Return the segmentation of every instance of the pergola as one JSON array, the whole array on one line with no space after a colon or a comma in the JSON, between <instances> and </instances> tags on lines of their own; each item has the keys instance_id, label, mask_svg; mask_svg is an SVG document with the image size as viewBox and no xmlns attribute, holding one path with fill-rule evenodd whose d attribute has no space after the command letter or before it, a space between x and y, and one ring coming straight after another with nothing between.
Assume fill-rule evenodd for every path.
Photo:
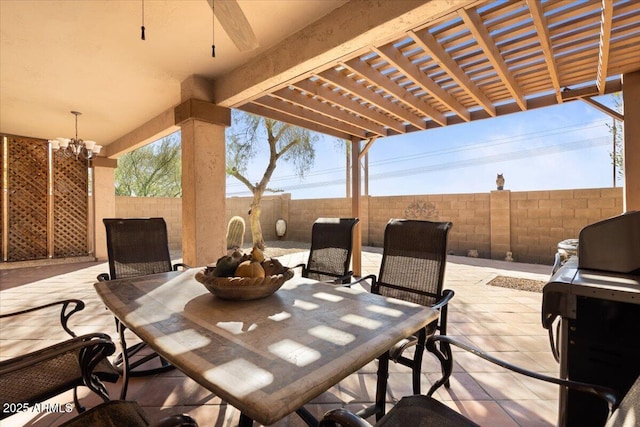
<instances>
[{"instance_id":1,"label":"pergola","mask_svg":"<svg viewBox=\"0 0 640 427\"><path fill-rule=\"evenodd\" d=\"M225 211L224 129L229 123L232 107L352 141L352 194L360 195L359 160L377 138L468 122L578 100L586 101L625 122L625 161L624 210L640 210L640 15L640 2L633 0L544 1L410 0L238 1L261 45L249 53L237 51L218 24L215 30L217 58L210 58L211 10L206 0L146 2L121 1L63 2L1 1L0 133L48 139L71 131L68 110L83 109L82 130L104 145L104 156L93 161L95 188L95 223L114 214L113 171L118 156L181 128L183 156L183 255L186 263L200 265L213 261L224 251ZM591 97L623 90L624 116L596 103ZM96 228L96 256L105 256L103 229ZM147 41L137 40L142 13L147 27ZM354 249L354 272L360 272L359 246ZM354 216L359 216L359 197L352 198Z\"/></svg>"}]
</instances>

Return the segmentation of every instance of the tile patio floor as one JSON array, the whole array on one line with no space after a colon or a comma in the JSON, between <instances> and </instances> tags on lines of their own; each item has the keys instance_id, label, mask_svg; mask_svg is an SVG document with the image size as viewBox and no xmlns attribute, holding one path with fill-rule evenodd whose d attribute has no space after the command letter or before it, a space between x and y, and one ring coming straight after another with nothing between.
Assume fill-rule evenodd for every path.
<instances>
[{"instance_id":1,"label":"tile patio floor","mask_svg":"<svg viewBox=\"0 0 640 427\"><path fill-rule=\"evenodd\" d=\"M446 270L445 288L453 289L456 294L450 305L449 320L449 334L469 342L510 362L538 372L557 375L558 365L550 353L546 330L542 328L540 312L542 294L485 285L497 275L520 277L547 281L551 267L450 256ZM556 425L558 388L514 375L454 348L455 367L450 389L439 389L435 397L483 426L499 427ZM96 295L93 286L97 274L109 271L106 263L90 262L80 264L6 270L0 270L0 311L5 313L59 299L78 298L86 302L86 309L72 316L70 326L78 334L100 331L109 333L117 341L113 318ZM185 412L195 417L201 426L237 426L239 412L175 369L157 376L131 379L127 398L137 400L153 420L173 413ZM0 325L0 359L6 359L50 344L67 337L58 326L57 311L49 315L38 315L35 319L17 326ZM330 409L343 406L356 411L371 403L375 395L376 363L372 362L311 402L306 408L318 416ZM56 425L74 414L51 414L25 412L0 421L1 427L20 426L47 426ZM391 363L387 402L390 406L404 395L411 394L411 376L410 369ZM439 363L428 352L423 363L423 391L428 390L430 383L439 378ZM363 248L363 275L378 272L381 255L380 248ZM306 262L307 252L297 252L278 257L286 266ZM301 419L295 413L277 423L276 426L303 426ZM82 401L89 407L98 403L98 399L85 390L81 391ZM120 382L107 385L112 398L119 397L120 387ZM72 392L51 400L55 402L72 402Z\"/></svg>"}]
</instances>

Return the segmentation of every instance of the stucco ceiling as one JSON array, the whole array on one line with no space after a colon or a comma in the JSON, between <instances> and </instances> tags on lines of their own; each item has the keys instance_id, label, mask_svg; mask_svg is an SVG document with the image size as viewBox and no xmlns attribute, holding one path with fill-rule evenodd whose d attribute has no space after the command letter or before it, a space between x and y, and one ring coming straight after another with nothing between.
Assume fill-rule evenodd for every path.
<instances>
[{"instance_id":1,"label":"stucco ceiling","mask_svg":"<svg viewBox=\"0 0 640 427\"><path fill-rule=\"evenodd\" d=\"M193 74L211 80L212 100L219 105L243 109L343 138L369 139L496 116L620 90L622 74L640 70L640 3L636 0L589 0L572 3L564 0L510 0L501 2L472 0L314 0L238 0L261 45L259 49L240 53L217 23L215 32L216 58L211 58L212 14L206 0L169 0L144 2L146 41L139 40L143 1L49 1L1 0L0 5L0 132L44 138L71 135L74 127L70 110L81 110L80 136L108 145L180 102L180 83Z\"/></svg>"},{"instance_id":2,"label":"stucco ceiling","mask_svg":"<svg viewBox=\"0 0 640 427\"><path fill-rule=\"evenodd\" d=\"M342 4L347 0L238 0L261 45L254 51L239 52L216 19L215 26L216 58L211 57L213 18L207 0L103 0L34 0L1 0L0 5L0 132L42 138L68 137L73 135L74 118L69 111L80 110L79 131L81 137L108 144L180 101L180 83L192 74L212 79L231 71ZM143 3L146 41L142 41L140 35Z\"/></svg>"}]
</instances>

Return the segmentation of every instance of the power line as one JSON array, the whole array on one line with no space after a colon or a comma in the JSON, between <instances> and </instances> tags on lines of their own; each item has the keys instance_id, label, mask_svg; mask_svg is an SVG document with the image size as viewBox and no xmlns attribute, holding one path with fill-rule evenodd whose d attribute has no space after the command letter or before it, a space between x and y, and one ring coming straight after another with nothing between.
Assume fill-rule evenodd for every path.
<instances>
[{"instance_id":1,"label":"power line","mask_svg":"<svg viewBox=\"0 0 640 427\"><path fill-rule=\"evenodd\" d=\"M586 140L571 142L516 151L496 154L473 158L460 160L421 167L400 170L370 175L370 180L411 175L424 173L428 173L447 169L455 169L473 166L478 166L488 164L506 162L519 159L537 157L582 149L593 148L599 146L608 145L610 141L605 137L599 137Z\"/></svg>"},{"instance_id":2,"label":"power line","mask_svg":"<svg viewBox=\"0 0 640 427\"><path fill-rule=\"evenodd\" d=\"M570 132L570 130L559 132L550 132L559 129L567 129L568 127L554 129L535 132L522 135L515 137L508 136L493 140L437 150L423 153L412 154L400 157L396 157L381 161L370 163L370 165L377 165L395 163L409 159L414 159L454 153L476 149L482 149L506 145L511 145L518 142L527 141L536 136L552 136ZM580 130L586 130L601 127L603 124L580 128Z\"/></svg>"},{"instance_id":3,"label":"power line","mask_svg":"<svg viewBox=\"0 0 640 427\"><path fill-rule=\"evenodd\" d=\"M369 180L378 180L406 176L427 174L443 170L448 170L510 161L519 159L537 157L570 151L581 150L602 146L609 145L609 138L604 136L590 139L539 147L528 149L495 154L478 157L435 164L374 174L369 176ZM342 178L310 183L302 183L283 187L285 191L305 189L337 185L344 185L346 179ZM229 196L246 194L249 191L241 192L228 193Z\"/></svg>"},{"instance_id":4,"label":"power line","mask_svg":"<svg viewBox=\"0 0 640 427\"><path fill-rule=\"evenodd\" d=\"M510 136L453 147L447 147L437 150L394 157L368 163L370 167L374 167L389 164L403 162L408 159L412 160L433 157L440 155L451 154L463 151L470 151L476 149L484 149L529 140L533 137L552 136L572 132L576 130L586 130L600 127L608 121L600 120L598 121L593 121L527 133L516 137ZM342 173L345 169L340 167L315 171L305 174L305 178L314 177L331 174ZM271 183L275 183L299 178L297 175L291 174L272 178ZM239 182L227 184L227 187L231 189L239 187L244 188L243 184ZM344 182L339 180L321 181L324 182ZM315 186L313 182L308 184ZM310 188L305 186L300 188ZM297 184L300 185L308 185L306 184Z\"/></svg>"}]
</instances>

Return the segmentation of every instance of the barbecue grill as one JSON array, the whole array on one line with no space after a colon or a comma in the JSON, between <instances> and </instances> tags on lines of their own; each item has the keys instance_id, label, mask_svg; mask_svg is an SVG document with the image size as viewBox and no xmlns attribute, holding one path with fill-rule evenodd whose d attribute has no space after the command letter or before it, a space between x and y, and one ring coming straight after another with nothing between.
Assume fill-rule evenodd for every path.
<instances>
[{"instance_id":1,"label":"barbecue grill","mask_svg":"<svg viewBox=\"0 0 640 427\"><path fill-rule=\"evenodd\" d=\"M608 386L625 394L640 373L640 212L634 211L589 225L580 231L577 247L577 256L569 256L555 272L543 289L542 324L549 332L552 350L560 365L560 374L563 378ZM560 393L559 426L603 426L608 413L606 405L597 397L574 391L562 389Z\"/></svg>"}]
</instances>

